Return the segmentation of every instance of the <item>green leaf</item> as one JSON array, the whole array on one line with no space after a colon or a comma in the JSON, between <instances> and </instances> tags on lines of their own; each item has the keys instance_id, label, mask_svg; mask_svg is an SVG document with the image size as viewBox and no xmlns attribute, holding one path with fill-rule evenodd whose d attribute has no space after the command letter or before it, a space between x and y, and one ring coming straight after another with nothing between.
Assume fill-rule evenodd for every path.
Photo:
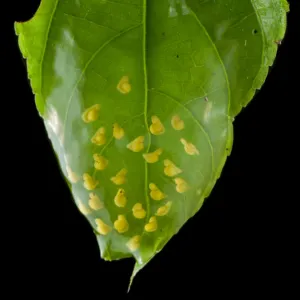
<instances>
[{"instance_id":1,"label":"green leaf","mask_svg":"<svg viewBox=\"0 0 300 300\"><path fill-rule=\"evenodd\" d=\"M274 60L279 42L284 37L288 5L285 0L205 1L185 0L43 0L35 16L26 23L16 23L20 49L27 62L28 74L35 97L37 109L43 119L61 169L69 185L76 205L94 230L104 260L115 260L133 256L136 260L133 277L202 206L220 175L233 143L232 120L253 97L255 90L261 87Z\"/></svg>"}]
</instances>

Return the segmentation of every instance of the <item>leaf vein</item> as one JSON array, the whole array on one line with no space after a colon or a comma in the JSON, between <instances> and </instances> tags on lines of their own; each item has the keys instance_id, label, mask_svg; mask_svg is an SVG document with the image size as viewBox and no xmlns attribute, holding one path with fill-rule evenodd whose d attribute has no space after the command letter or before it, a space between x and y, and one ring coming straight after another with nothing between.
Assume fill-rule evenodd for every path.
<instances>
[{"instance_id":1,"label":"leaf vein","mask_svg":"<svg viewBox=\"0 0 300 300\"><path fill-rule=\"evenodd\" d=\"M200 27L204 32L211 44L213 48L222 67L224 74L228 91L228 109L227 107L228 114L229 116L230 108L230 100L231 94L229 81L227 71L225 67L224 63L216 46L216 45L211 38L207 30L198 17L192 9L190 9L190 12L192 16L193 16Z\"/></svg>"},{"instance_id":2,"label":"leaf vein","mask_svg":"<svg viewBox=\"0 0 300 300\"><path fill-rule=\"evenodd\" d=\"M214 171L214 153L212 143L209 135L206 131L205 129L200 122L196 118L193 114L186 106L181 103L176 99L169 95L164 92L161 91L154 88L150 88L152 89L148 91L154 92L161 95L166 97L174 102L189 114L191 114L190 115L192 119L197 125L204 134L207 140L211 151L212 157L212 171Z\"/></svg>"},{"instance_id":3,"label":"leaf vein","mask_svg":"<svg viewBox=\"0 0 300 300\"><path fill-rule=\"evenodd\" d=\"M76 89L79 83L82 79L84 74L86 71L88 67L98 54L107 46L112 42L123 35L138 27L142 25L140 22L139 24L132 26L125 30L120 32L116 35L109 39L100 46L94 53L85 65L79 77L72 90L69 98L67 103L67 107L64 120L64 126L63 135L64 137L65 133L68 117L70 106Z\"/></svg>"},{"instance_id":4,"label":"leaf vein","mask_svg":"<svg viewBox=\"0 0 300 300\"><path fill-rule=\"evenodd\" d=\"M65 15L69 17L73 17L72 18L84 21L88 21L87 22L95 25L96 26L107 29L111 30L115 32L119 32L115 29L104 25L102 25L91 20L89 20L86 18L80 17L64 12L64 16Z\"/></svg>"},{"instance_id":5,"label":"leaf vein","mask_svg":"<svg viewBox=\"0 0 300 300\"><path fill-rule=\"evenodd\" d=\"M113 141L114 140L114 136L112 134L110 138L108 141L104 146L99 153L99 155L102 155L104 152L110 145ZM121 125L122 126L123 126L128 123L135 119L136 118L137 118L144 115L144 112L141 113L136 115L130 118L125 120ZM98 170L95 169L93 175L94 177L95 175L96 174Z\"/></svg>"},{"instance_id":6,"label":"leaf vein","mask_svg":"<svg viewBox=\"0 0 300 300\"><path fill-rule=\"evenodd\" d=\"M109 0L105 0L105 2L115 4L128 5L128 6L132 5L130 6L134 6L141 7L137 4L126 2L120 2Z\"/></svg>"},{"instance_id":7,"label":"leaf vein","mask_svg":"<svg viewBox=\"0 0 300 300\"><path fill-rule=\"evenodd\" d=\"M50 17L49 23L47 29L45 41L45 43L42 54L41 59L40 73L41 79L41 83L40 90L42 96L43 79L42 73L43 71L44 62L44 58L48 42L49 38L50 29L53 19L54 15L58 5L59 0L56 0L54 7L54 8Z\"/></svg>"}]
</instances>

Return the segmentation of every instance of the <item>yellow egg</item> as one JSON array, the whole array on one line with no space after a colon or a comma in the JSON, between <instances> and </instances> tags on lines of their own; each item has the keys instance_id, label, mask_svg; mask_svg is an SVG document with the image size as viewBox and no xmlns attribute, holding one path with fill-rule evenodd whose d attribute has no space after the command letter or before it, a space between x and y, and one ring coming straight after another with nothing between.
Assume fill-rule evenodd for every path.
<instances>
[{"instance_id":1,"label":"yellow egg","mask_svg":"<svg viewBox=\"0 0 300 300\"><path fill-rule=\"evenodd\" d=\"M95 220L95 221L97 225L97 231L102 235L106 235L111 231L111 227L106 224L99 218L98 218L96 219Z\"/></svg>"},{"instance_id":2,"label":"yellow egg","mask_svg":"<svg viewBox=\"0 0 300 300\"><path fill-rule=\"evenodd\" d=\"M184 124L183 119L182 121L178 115L174 115L172 118L171 123L172 127L176 130L180 130L184 129Z\"/></svg>"},{"instance_id":3,"label":"yellow egg","mask_svg":"<svg viewBox=\"0 0 300 300\"><path fill-rule=\"evenodd\" d=\"M174 179L176 186L176 191L179 193L183 193L187 191L188 189L188 185L185 180L184 180L181 178L176 178Z\"/></svg>"},{"instance_id":4,"label":"yellow egg","mask_svg":"<svg viewBox=\"0 0 300 300\"><path fill-rule=\"evenodd\" d=\"M187 154L192 155L199 155L199 152L195 145L192 145L194 144L188 142L184 139L182 139L184 138L180 139L181 143L184 145L184 149Z\"/></svg>"},{"instance_id":5,"label":"yellow egg","mask_svg":"<svg viewBox=\"0 0 300 300\"><path fill-rule=\"evenodd\" d=\"M160 135L164 133L165 131L165 129L159 118L156 116L152 116L151 120L152 122L152 124L150 126L150 132L154 135Z\"/></svg>"},{"instance_id":6,"label":"yellow egg","mask_svg":"<svg viewBox=\"0 0 300 300\"><path fill-rule=\"evenodd\" d=\"M144 148L144 136L140 136L138 137L128 144L127 147L128 149L134 152L139 152L143 150Z\"/></svg>"},{"instance_id":7,"label":"yellow egg","mask_svg":"<svg viewBox=\"0 0 300 300\"><path fill-rule=\"evenodd\" d=\"M129 225L127 221L125 216L123 215L118 215L118 219L114 222L114 226L116 230L120 233L124 233L124 232L128 231L129 227Z\"/></svg>"},{"instance_id":8,"label":"yellow egg","mask_svg":"<svg viewBox=\"0 0 300 300\"><path fill-rule=\"evenodd\" d=\"M164 167L165 165L164 171L165 175L169 176L170 177L176 176L177 175L183 172L182 171L182 170L176 166L173 162L168 159L164 160Z\"/></svg>"},{"instance_id":9,"label":"yellow egg","mask_svg":"<svg viewBox=\"0 0 300 300\"><path fill-rule=\"evenodd\" d=\"M141 203L137 203L133 206L132 210L134 217L138 219L141 219L145 218L146 214L146 212Z\"/></svg>"},{"instance_id":10,"label":"yellow egg","mask_svg":"<svg viewBox=\"0 0 300 300\"><path fill-rule=\"evenodd\" d=\"M106 168L108 164L108 160L99 154L95 154L93 155L94 161L94 166L96 170L100 170L100 171L105 169Z\"/></svg>"},{"instance_id":11,"label":"yellow egg","mask_svg":"<svg viewBox=\"0 0 300 300\"><path fill-rule=\"evenodd\" d=\"M94 135L91 140L92 143L97 145L100 146L105 144L106 142L106 134L105 136L106 131L104 127L102 127L98 129Z\"/></svg>"},{"instance_id":12,"label":"yellow egg","mask_svg":"<svg viewBox=\"0 0 300 300\"><path fill-rule=\"evenodd\" d=\"M170 210L172 203L171 201L168 201L165 205L158 208L156 214L156 216L163 216L167 215Z\"/></svg>"},{"instance_id":13,"label":"yellow egg","mask_svg":"<svg viewBox=\"0 0 300 300\"><path fill-rule=\"evenodd\" d=\"M114 138L119 140L120 139L124 136L124 129L120 127L117 123L114 123L113 126L113 134Z\"/></svg>"},{"instance_id":14,"label":"yellow egg","mask_svg":"<svg viewBox=\"0 0 300 300\"><path fill-rule=\"evenodd\" d=\"M127 76L123 76L120 80L117 86L118 91L123 94L128 94L131 90L131 84L129 82L129 77Z\"/></svg>"},{"instance_id":15,"label":"yellow egg","mask_svg":"<svg viewBox=\"0 0 300 300\"><path fill-rule=\"evenodd\" d=\"M103 208L104 206L102 202L99 197L95 194L94 193L90 193L89 196L90 197L89 200L89 206L94 210L99 210Z\"/></svg>"},{"instance_id":16,"label":"yellow egg","mask_svg":"<svg viewBox=\"0 0 300 300\"><path fill-rule=\"evenodd\" d=\"M84 187L88 190L94 190L97 186L99 182L97 180L93 179L93 177L87 173L84 173L83 175Z\"/></svg>"},{"instance_id":17,"label":"yellow egg","mask_svg":"<svg viewBox=\"0 0 300 300\"><path fill-rule=\"evenodd\" d=\"M121 207L125 207L127 202L127 199L125 195L125 190L121 188L122 189L119 189L114 199L114 202L116 206Z\"/></svg>"},{"instance_id":18,"label":"yellow egg","mask_svg":"<svg viewBox=\"0 0 300 300\"><path fill-rule=\"evenodd\" d=\"M144 226L145 231L149 232L153 232L157 230L157 221L155 216L152 216L149 221L145 226L145 228Z\"/></svg>"},{"instance_id":19,"label":"yellow egg","mask_svg":"<svg viewBox=\"0 0 300 300\"><path fill-rule=\"evenodd\" d=\"M163 152L161 148L158 149L153 152L149 153L147 153L143 154L143 156L147 163L154 163L158 161L159 159L159 157L162 153Z\"/></svg>"},{"instance_id":20,"label":"yellow egg","mask_svg":"<svg viewBox=\"0 0 300 300\"><path fill-rule=\"evenodd\" d=\"M137 236L134 236L128 241L126 245L130 251L134 252L135 251L140 247L141 236L139 235L135 235Z\"/></svg>"},{"instance_id":21,"label":"yellow egg","mask_svg":"<svg viewBox=\"0 0 300 300\"><path fill-rule=\"evenodd\" d=\"M154 200L158 201L164 199L166 196L163 192L159 190L159 189L154 183L150 183L149 185L150 191L150 197Z\"/></svg>"},{"instance_id":22,"label":"yellow egg","mask_svg":"<svg viewBox=\"0 0 300 300\"><path fill-rule=\"evenodd\" d=\"M97 120L99 115L100 107L99 103L94 105L88 108L84 111L82 115L82 119L85 123L89 123Z\"/></svg>"},{"instance_id":23,"label":"yellow egg","mask_svg":"<svg viewBox=\"0 0 300 300\"><path fill-rule=\"evenodd\" d=\"M111 179L112 182L117 185L121 185L125 183L126 182L126 178L127 170L124 168L122 169L113 177Z\"/></svg>"}]
</instances>

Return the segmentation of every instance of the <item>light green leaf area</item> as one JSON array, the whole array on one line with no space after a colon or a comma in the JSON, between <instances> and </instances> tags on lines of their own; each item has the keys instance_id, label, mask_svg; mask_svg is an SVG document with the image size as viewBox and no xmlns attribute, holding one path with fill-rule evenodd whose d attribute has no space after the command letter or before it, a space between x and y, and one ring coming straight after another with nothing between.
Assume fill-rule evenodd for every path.
<instances>
[{"instance_id":1,"label":"light green leaf area","mask_svg":"<svg viewBox=\"0 0 300 300\"><path fill-rule=\"evenodd\" d=\"M136 260L135 275L201 207L220 175L233 141L232 120L253 97L256 89L261 87L274 60L279 42L284 37L288 4L283 0L202 0L43 0L35 16L27 22L15 24L21 52L27 60L28 74L36 100L37 109L42 117L62 171L69 185L76 204L95 232L103 260L115 260L133 256Z\"/></svg>"}]
</instances>

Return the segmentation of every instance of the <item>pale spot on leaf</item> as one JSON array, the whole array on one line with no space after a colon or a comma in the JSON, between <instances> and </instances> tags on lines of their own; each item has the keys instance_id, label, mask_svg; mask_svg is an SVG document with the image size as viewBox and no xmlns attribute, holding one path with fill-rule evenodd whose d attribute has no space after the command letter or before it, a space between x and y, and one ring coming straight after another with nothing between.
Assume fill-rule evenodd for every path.
<instances>
[{"instance_id":1,"label":"pale spot on leaf","mask_svg":"<svg viewBox=\"0 0 300 300\"><path fill-rule=\"evenodd\" d=\"M76 200L78 201L78 208L80 212L84 215L87 215L91 213L91 210L85 205L84 205L80 199Z\"/></svg>"},{"instance_id":2,"label":"pale spot on leaf","mask_svg":"<svg viewBox=\"0 0 300 300\"><path fill-rule=\"evenodd\" d=\"M66 166L67 176L71 183L77 183L79 181L80 177L74 172L73 172L69 166Z\"/></svg>"},{"instance_id":3,"label":"pale spot on leaf","mask_svg":"<svg viewBox=\"0 0 300 300\"><path fill-rule=\"evenodd\" d=\"M51 130L56 134L61 144L63 144L64 139L63 128L63 122L61 121L57 111L53 106L49 104L47 115L46 119L45 120L46 125L48 125Z\"/></svg>"},{"instance_id":4,"label":"pale spot on leaf","mask_svg":"<svg viewBox=\"0 0 300 300\"><path fill-rule=\"evenodd\" d=\"M212 106L212 102L207 102L204 110L204 114L203 118L205 123L207 123L209 120L211 116Z\"/></svg>"}]
</instances>

